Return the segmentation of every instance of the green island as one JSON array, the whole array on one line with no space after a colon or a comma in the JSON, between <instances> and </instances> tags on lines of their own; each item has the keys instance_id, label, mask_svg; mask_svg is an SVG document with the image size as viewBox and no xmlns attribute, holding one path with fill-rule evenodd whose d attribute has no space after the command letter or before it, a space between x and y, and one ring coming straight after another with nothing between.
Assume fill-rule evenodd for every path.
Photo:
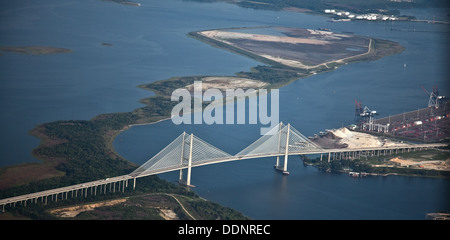
<instances>
[{"instance_id":1,"label":"green island","mask_svg":"<svg viewBox=\"0 0 450 240\"><path fill-rule=\"evenodd\" d=\"M341 65L353 62L374 60L389 55L400 53L404 48L395 42L365 37L337 35L337 41L346 41L354 37L360 53L349 57L348 52L331 51L332 54L312 63L301 62L301 59L295 59L303 65L285 65L279 58L271 59L269 53L257 52L245 48L247 41L257 41L261 44L266 44L268 40L234 38L230 39L204 36L199 31L187 34L214 46L253 58L266 64L254 67L249 72L239 72L234 76L227 77L207 76L194 76L176 77L139 86L141 88L153 91L156 95L139 101L146 106L128 112L101 114L90 120L74 120L56 121L42 124L31 130L30 134L40 139L40 145L31 153L43 163L32 163L0 168L0 198L3 198L101 179L130 173L137 168L136 164L129 162L114 151L113 144L114 138L121 132L136 124L147 124L170 118L171 109L178 103L170 100L172 92L176 89L187 87L197 80L214 79L212 86L236 79L248 79L263 83L263 88L278 88L298 79L319 73L333 70ZM10 208L6 214L1 214L2 218L62 219L50 211L71 206L78 206L96 201L108 202L114 199L127 199L113 204L101 203L95 211L82 212L75 218L84 219L160 219L167 215L160 214L169 209L168 215L175 213L177 219L248 219L247 217L234 210L203 199L184 187L160 179L156 176L138 179L136 190L126 190L125 192L85 198L77 198L65 201L53 202L47 205L35 204L25 207ZM313 31L302 29L288 29L292 38L305 38ZM335 47L342 43L335 42ZM230 45L226 41L234 41Z\"/></svg>"}]
</instances>

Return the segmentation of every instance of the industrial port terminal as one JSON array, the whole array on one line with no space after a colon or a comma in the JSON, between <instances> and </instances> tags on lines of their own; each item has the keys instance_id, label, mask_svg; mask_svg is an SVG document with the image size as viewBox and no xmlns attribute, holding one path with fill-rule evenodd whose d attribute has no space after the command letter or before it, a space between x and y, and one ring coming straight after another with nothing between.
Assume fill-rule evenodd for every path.
<instances>
[{"instance_id":1,"label":"industrial port terminal","mask_svg":"<svg viewBox=\"0 0 450 240\"><path fill-rule=\"evenodd\" d=\"M450 101L444 96L439 95L438 87L434 87L431 92L422 87L425 93L429 95L428 103L428 107L385 117L376 119L377 111L369 109L368 106L362 107L362 103L355 100L355 124L351 126L352 129L370 132L375 132L384 135L413 141L424 142L442 142L450 140Z\"/></svg>"}]
</instances>

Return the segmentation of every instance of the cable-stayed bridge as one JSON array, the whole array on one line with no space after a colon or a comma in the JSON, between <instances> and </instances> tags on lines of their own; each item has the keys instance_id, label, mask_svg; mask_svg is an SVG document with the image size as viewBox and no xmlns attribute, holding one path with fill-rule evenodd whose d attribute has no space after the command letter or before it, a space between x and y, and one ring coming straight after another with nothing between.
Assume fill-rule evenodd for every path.
<instances>
[{"instance_id":1,"label":"cable-stayed bridge","mask_svg":"<svg viewBox=\"0 0 450 240\"><path fill-rule=\"evenodd\" d=\"M325 152L322 148L308 139L289 124L285 125L279 124L268 133L235 155L232 155L221 150L204 141L192 134L189 135L184 132L173 141L165 148L130 174L133 177L140 177L178 170L188 169L187 175L186 184L190 185L191 168L194 167L239 160L278 156L276 168L283 171L287 174L287 165L288 155L301 154L318 153ZM285 156L283 167L281 167L279 160L279 156ZM182 173L180 170L180 180L182 180Z\"/></svg>"},{"instance_id":2,"label":"cable-stayed bridge","mask_svg":"<svg viewBox=\"0 0 450 240\"><path fill-rule=\"evenodd\" d=\"M131 179L135 189L137 178L180 170L179 182L191 187L191 169L195 167L232 161L269 157L276 157L275 169L288 176L288 155L299 155L320 154L321 161L324 153L329 160L343 158L354 159L369 156L419 150L445 146L445 144L412 144L400 146L364 148L324 149L314 143L289 124L285 125L280 123L266 134L235 155L231 155L204 141L193 134L188 134L184 132L158 153L132 172L130 174L54 189L13 197L0 200L0 205L4 211L7 205L14 206L18 203L25 206L29 202L46 204L49 200L54 201L63 200L69 197L80 197L118 191L124 191ZM182 172L187 169L186 180Z\"/></svg>"}]
</instances>

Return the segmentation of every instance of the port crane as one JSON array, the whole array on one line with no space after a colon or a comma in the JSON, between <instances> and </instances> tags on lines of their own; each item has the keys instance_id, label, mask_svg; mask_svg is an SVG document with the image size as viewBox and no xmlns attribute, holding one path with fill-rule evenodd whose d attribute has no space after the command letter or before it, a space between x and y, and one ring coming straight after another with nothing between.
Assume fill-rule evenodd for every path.
<instances>
[{"instance_id":1,"label":"port crane","mask_svg":"<svg viewBox=\"0 0 450 240\"><path fill-rule=\"evenodd\" d=\"M363 109L362 107L362 103L357 101L355 98L355 122L364 122L373 123L373 116L377 114L377 111L373 110L370 110L366 105Z\"/></svg>"},{"instance_id":2,"label":"port crane","mask_svg":"<svg viewBox=\"0 0 450 240\"><path fill-rule=\"evenodd\" d=\"M363 109L362 107L362 103L357 101L355 98L355 122L360 125L362 130L366 130L373 131L383 132L387 133L389 130L389 123L385 125L381 124L378 124L374 123L374 115L378 114L376 110L372 110L368 107L366 105Z\"/></svg>"},{"instance_id":3,"label":"port crane","mask_svg":"<svg viewBox=\"0 0 450 240\"><path fill-rule=\"evenodd\" d=\"M428 106L429 107L439 108L440 104L440 102L445 101L446 97L445 96L441 96L439 95L439 91L437 86L433 87L432 91L430 92L426 90L422 85L421 87L424 91L429 97Z\"/></svg>"},{"instance_id":4,"label":"port crane","mask_svg":"<svg viewBox=\"0 0 450 240\"><path fill-rule=\"evenodd\" d=\"M359 123L361 120L361 114L363 111L363 109L360 101L359 103L355 98L354 102L355 100L355 117L354 121L357 123Z\"/></svg>"}]
</instances>

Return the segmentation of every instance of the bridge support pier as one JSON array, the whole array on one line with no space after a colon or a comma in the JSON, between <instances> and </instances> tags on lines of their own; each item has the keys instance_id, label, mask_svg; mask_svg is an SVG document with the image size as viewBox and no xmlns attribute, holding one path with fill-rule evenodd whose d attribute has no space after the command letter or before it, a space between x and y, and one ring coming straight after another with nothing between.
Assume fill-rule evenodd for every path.
<instances>
[{"instance_id":1,"label":"bridge support pier","mask_svg":"<svg viewBox=\"0 0 450 240\"><path fill-rule=\"evenodd\" d=\"M286 139L285 144L284 163L282 168L279 164L279 156L277 156L277 162L275 166L275 169L283 173L283 175L289 175L289 172L287 171L287 167L289 151L289 138L290 128L290 124L287 125ZM280 152L281 144L281 130L279 136L279 150Z\"/></svg>"},{"instance_id":2,"label":"bridge support pier","mask_svg":"<svg viewBox=\"0 0 450 240\"><path fill-rule=\"evenodd\" d=\"M278 152L282 151L281 150L281 131L283 123L281 121L279 125L278 138ZM274 167L276 169L278 169L280 166L279 160L279 156L276 156L276 163Z\"/></svg>"},{"instance_id":3,"label":"bridge support pier","mask_svg":"<svg viewBox=\"0 0 450 240\"><path fill-rule=\"evenodd\" d=\"M288 156L288 152L287 154L288 150L288 146L286 149L286 153L285 155L283 169L282 173L285 175L289 175L289 172L287 170Z\"/></svg>"},{"instance_id":4,"label":"bridge support pier","mask_svg":"<svg viewBox=\"0 0 450 240\"><path fill-rule=\"evenodd\" d=\"M183 169L180 169L180 172L179 183L188 187L196 187L193 185L191 185L191 178L192 160L193 141L193 134L191 134L190 137L189 148L189 152L188 163L187 172L186 181L183 180ZM183 131L183 139L182 148L181 159L181 163L183 162L184 152L184 138L185 134Z\"/></svg>"},{"instance_id":5,"label":"bridge support pier","mask_svg":"<svg viewBox=\"0 0 450 240\"><path fill-rule=\"evenodd\" d=\"M186 185L190 187L191 187L191 174L192 162L192 158L193 142L193 134L190 135L190 139L189 156L188 163L187 176Z\"/></svg>"}]
</instances>

